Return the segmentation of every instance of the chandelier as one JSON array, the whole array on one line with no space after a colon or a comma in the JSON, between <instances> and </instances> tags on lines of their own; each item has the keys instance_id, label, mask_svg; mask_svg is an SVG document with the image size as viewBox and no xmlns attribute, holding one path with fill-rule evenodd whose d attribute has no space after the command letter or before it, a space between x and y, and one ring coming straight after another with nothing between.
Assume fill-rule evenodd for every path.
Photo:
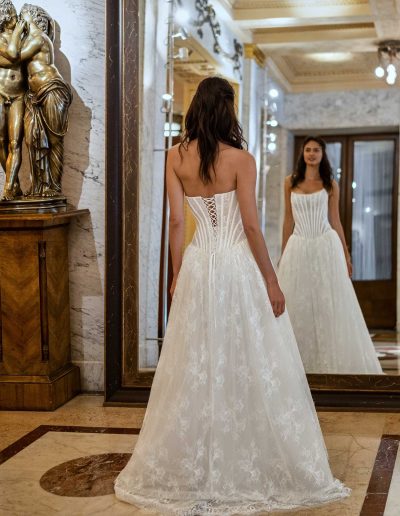
<instances>
[{"instance_id":1,"label":"chandelier","mask_svg":"<svg viewBox=\"0 0 400 516\"><path fill-rule=\"evenodd\" d=\"M385 78L388 85L394 85L397 78L400 59L400 40L388 40L386 41L382 41L378 46L378 56L379 64L375 70L375 74L377 78Z\"/></svg>"}]
</instances>

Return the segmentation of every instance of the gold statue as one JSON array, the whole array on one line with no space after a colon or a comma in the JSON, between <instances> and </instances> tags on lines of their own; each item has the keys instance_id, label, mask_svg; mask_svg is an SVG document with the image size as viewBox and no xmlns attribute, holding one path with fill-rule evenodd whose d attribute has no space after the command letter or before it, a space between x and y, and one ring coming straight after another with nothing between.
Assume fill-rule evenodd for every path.
<instances>
[{"instance_id":1,"label":"gold statue","mask_svg":"<svg viewBox=\"0 0 400 516\"><path fill-rule=\"evenodd\" d=\"M21 10L20 19L16 24L4 56L14 63L26 63L28 76L28 90L25 96L25 113L24 117L25 139L29 154L32 186L26 196L33 197L55 197L61 195L61 181L63 169L63 161L64 139L68 126L68 110L72 100L72 92L70 87L64 80L54 64L54 22L48 13L40 7L30 4L24 4Z\"/></svg>"},{"instance_id":2,"label":"gold statue","mask_svg":"<svg viewBox=\"0 0 400 516\"><path fill-rule=\"evenodd\" d=\"M24 97L26 90L25 82L20 63L16 64L5 57L17 22L17 11L10 0L0 0L0 162L6 175L6 179L2 196L2 200L9 200L22 195L18 177L18 173L21 165L22 155L23 125L25 104Z\"/></svg>"}]
</instances>

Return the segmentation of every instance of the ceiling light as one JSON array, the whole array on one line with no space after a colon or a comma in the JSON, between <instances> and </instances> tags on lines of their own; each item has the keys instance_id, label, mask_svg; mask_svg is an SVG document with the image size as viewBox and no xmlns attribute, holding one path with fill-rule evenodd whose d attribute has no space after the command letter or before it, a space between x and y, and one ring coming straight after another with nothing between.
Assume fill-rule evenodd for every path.
<instances>
[{"instance_id":1,"label":"ceiling light","mask_svg":"<svg viewBox=\"0 0 400 516\"><path fill-rule=\"evenodd\" d=\"M275 88L271 88L269 91L269 96L272 98L277 98L279 95L279 91Z\"/></svg>"},{"instance_id":2,"label":"ceiling light","mask_svg":"<svg viewBox=\"0 0 400 516\"><path fill-rule=\"evenodd\" d=\"M379 64L375 71L375 75L379 78L385 78L388 85L394 85L398 74L398 68L400 61L400 40L387 40L378 44L378 56Z\"/></svg>"},{"instance_id":3,"label":"ceiling light","mask_svg":"<svg viewBox=\"0 0 400 516\"><path fill-rule=\"evenodd\" d=\"M173 37L171 38L179 38L183 40L185 40L188 38L188 34L187 30L183 27L181 27L179 31L171 36Z\"/></svg>"},{"instance_id":4,"label":"ceiling light","mask_svg":"<svg viewBox=\"0 0 400 516\"><path fill-rule=\"evenodd\" d=\"M390 85L394 85L396 81L396 77L398 76L395 75L388 75L386 79L387 84Z\"/></svg>"},{"instance_id":5,"label":"ceiling light","mask_svg":"<svg viewBox=\"0 0 400 516\"><path fill-rule=\"evenodd\" d=\"M340 62L347 61L352 59L352 54L349 52L317 52L319 53L313 53L309 54L310 58L316 61L323 62Z\"/></svg>"},{"instance_id":6,"label":"ceiling light","mask_svg":"<svg viewBox=\"0 0 400 516\"><path fill-rule=\"evenodd\" d=\"M174 59L187 60L189 57L189 53L190 55L189 49L186 47L179 47L178 49L178 53L174 55Z\"/></svg>"}]
</instances>

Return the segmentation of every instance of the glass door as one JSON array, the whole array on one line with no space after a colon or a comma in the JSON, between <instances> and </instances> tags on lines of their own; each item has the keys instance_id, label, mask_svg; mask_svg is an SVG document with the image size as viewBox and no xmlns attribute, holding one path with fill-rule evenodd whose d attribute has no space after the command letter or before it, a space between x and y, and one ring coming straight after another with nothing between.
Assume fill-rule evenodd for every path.
<instances>
[{"instance_id":1,"label":"glass door","mask_svg":"<svg viewBox=\"0 0 400 516\"><path fill-rule=\"evenodd\" d=\"M377 328L394 328L396 324L396 279L397 243L397 136L391 135L355 137L349 138L349 169L351 173L351 182L348 186L348 191L351 202L348 207L348 220L351 214L351 233L348 241L351 246L354 286L364 314L370 327Z\"/></svg>"}]
</instances>

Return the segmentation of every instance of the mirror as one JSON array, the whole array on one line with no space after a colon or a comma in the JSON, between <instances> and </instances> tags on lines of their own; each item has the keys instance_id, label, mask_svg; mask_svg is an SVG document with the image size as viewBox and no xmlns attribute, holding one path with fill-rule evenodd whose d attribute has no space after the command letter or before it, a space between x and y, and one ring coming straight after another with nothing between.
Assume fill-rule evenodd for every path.
<instances>
[{"instance_id":1,"label":"mirror","mask_svg":"<svg viewBox=\"0 0 400 516\"><path fill-rule=\"evenodd\" d=\"M198 84L204 77L217 74L224 75L235 86L239 115L252 151L257 157L260 172L258 197L261 222L274 262L279 261L283 210L282 193L284 176L293 169L305 134L323 134L327 143L327 152L340 192L340 214L347 243L352 253L354 287L374 344L374 349L361 329L353 335L350 327L342 332L335 326L348 324L345 313L340 315L340 298L331 293L340 322L328 322L334 316L334 307L326 307L319 320L313 320L310 310L297 308L302 314L300 323L290 308L296 305L295 290L288 289L287 306L297 333L308 316L309 331L297 337L306 348L303 356L322 354L320 359L308 358L310 373L377 374L379 369L364 364L363 353L377 354L385 374L398 374L398 352L396 332L396 267L398 140L392 112L399 112L399 100L394 88L372 75L377 62L372 13L357 25L360 32L368 32L369 38L359 34L341 42L340 48L332 52L333 45L328 36L329 31L337 31L337 37L354 19L353 13L343 19L339 28L334 16L328 12L316 20L322 24L317 37L310 41L311 26L301 18L293 16L280 17L265 2L259 10L244 7L243 2L234 2L232 12L236 32L248 30L258 45L258 52L269 56L268 60L249 54L242 67L240 51L235 61L231 56L235 49L233 42L237 37L223 20L218 2L208 2L215 12L207 19L206 8L195 2L181 1L159 6L156 19L150 15L152 2L145 3L141 59L142 90L139 216L140 226L140 273L139 370L152 371L156 367L168 316L170 271L168 244L168 210L165 193L164 176L165 150L179 140L187 110ZM186 206L185 246L190 242L196 225L190 211ZM340 362L340 354L353 345L352 367ZM318 276L313 281L314 296L323 288L334 288L334 283L319 287ZM256 80L263 90L260 96L248 96ZM316 325L330 325L316 343ZM358 74L357 84L350 84L355 68ZM312 304L311 290L302 305ZM372 102L375 110L363 109ZM146 116L153 104L152 116ZM326 263L326 274L332 274ZM297 282L294 276L287 281Z\"/></svg>"},{"instance_id":2,"label":"mirror","mask_svg":"<svg viewBox=\"0 0 400 516\"><path fill-rule=\"evenodd\" d=\"M122 324L137 326L137 330L124 337L121 357L122 385L125 389L149 388L158 361L170 305L168 286L171 280L168 244L168 211L164 179L166 150L179 140L187 108L200 80L209 75L218 74L228 79L236 90L238 115L258 169L257 196L260 222L273 262L277 265L281 255L282 230L284 219L284 179L293 171L305 136L319 134L326 142L326 150L340 194L339 210L347 245L352 254L353 270L352 282L374 350L384 374L366 374L359 370L347 371L314 370L307 376L314 391L353 390L400 391L398 378L400 349L396 329L399 307L397 292L398 244L398 142L400 111L399 81L388 66L397 52L393 20L399 18L397 11L381 15L374 2L349 1L345 6L335 2L310 2L294 10L291 2L281 2L276 7L262 0L249 6L245 0L207 1L179 0L160 2L147 0L140 3L138 39L140 62L137 78L140 101L137 110L140 120L138 127L137 223L139 256L137 274L138 322L125 318ZM195 225L188 208L186 213L185 246L190 242ZM124 245L128 257L129 241L128 237Z\"/></svg>"}]
</instances>

